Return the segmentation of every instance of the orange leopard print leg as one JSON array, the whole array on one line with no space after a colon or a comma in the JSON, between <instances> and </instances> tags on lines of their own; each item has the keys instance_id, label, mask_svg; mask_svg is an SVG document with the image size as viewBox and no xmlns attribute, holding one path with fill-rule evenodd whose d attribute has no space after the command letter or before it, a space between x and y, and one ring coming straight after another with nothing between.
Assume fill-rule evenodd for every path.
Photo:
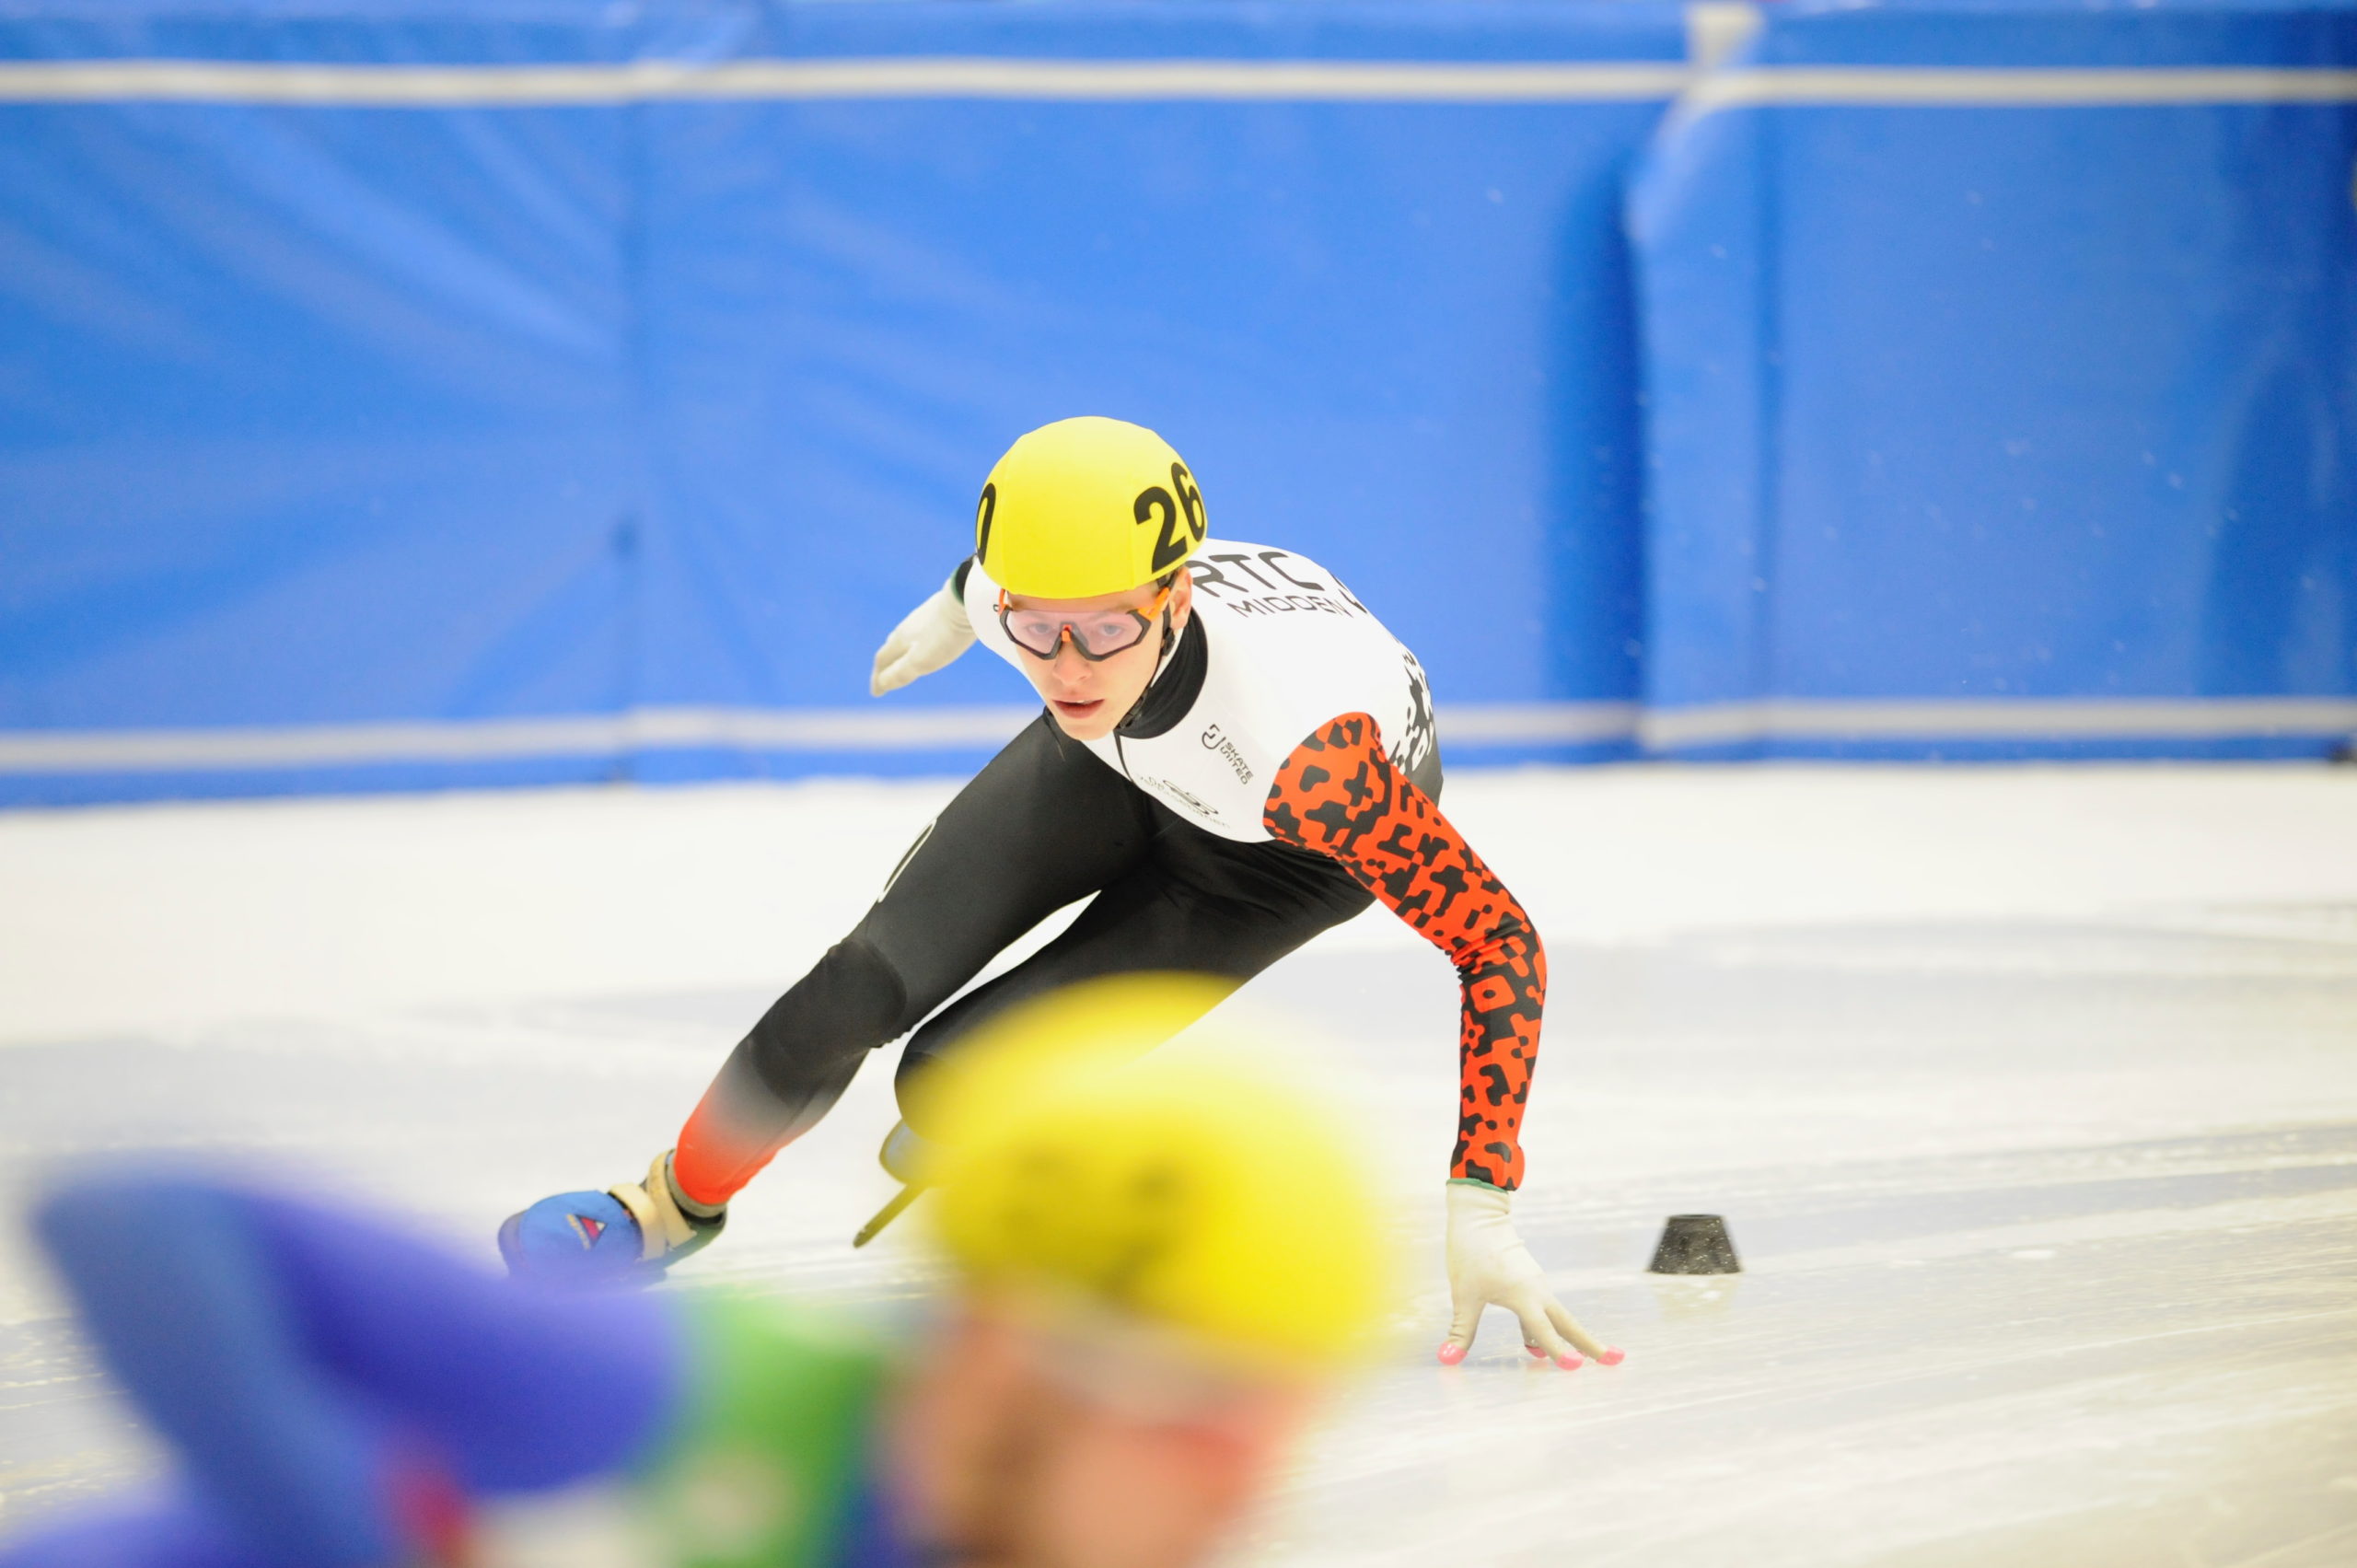
<instances>
[{"instance_id":1,"label":"orange leopard print leg","mask_svg":"<svg viewBox=\"0 0 2357 1568\"><path fill-rule=\"evenodd\" d=\"M1333 857L1393 912L1450 956L1462 984L1460 1121L1451 1175L1511 1191L1521 1183L1524 1161L1518 1135L1538 1045L1545 994L1544 949L1524 910L1430 799L1385 755L1377 725L1365 714L1348 714L1319 726L1280 767L1263 808L1263 823L1278 840Z\"/></svg>"}]
</instances>

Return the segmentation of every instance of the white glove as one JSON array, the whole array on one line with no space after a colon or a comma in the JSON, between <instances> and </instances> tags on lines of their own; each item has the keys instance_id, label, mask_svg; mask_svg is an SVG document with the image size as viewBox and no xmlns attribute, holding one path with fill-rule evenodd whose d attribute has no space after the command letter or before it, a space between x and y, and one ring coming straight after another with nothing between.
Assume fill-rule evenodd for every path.
<instances>
[{"instance_id":1,"label":"white glove","mask_svg":"<svg viewBox=\"0 0 2357 1568\"><path fill-rule=\"evenodd\" d=\"M1443 1365L1458 1365L1471 1346L1485 1306L1501 1305L1517 1316L1527 1349L1568 1371L1581 1366L1584 1354L1609 1366L1624 1359L1622 1352L1594 1340L1553 1296L1543 1272L1514 1229L1507 1193L1484 1184L1453 1180L1446 1188L1447 1216L1446 1258L1454 1309L1449 1334L1438 1355Z\"/></svg>"},{"instance_id":2,"label":"white glove","mask_svg":"<svg viewBox=\"0 0 2357 1568\"><path fill-rule=\"evenodd\" d=\"M898 624L876 655L871 676L871 695L880 696L953 663L976 639L963 604L946 585L922 603Z\"/></svg>"}]
</instances>

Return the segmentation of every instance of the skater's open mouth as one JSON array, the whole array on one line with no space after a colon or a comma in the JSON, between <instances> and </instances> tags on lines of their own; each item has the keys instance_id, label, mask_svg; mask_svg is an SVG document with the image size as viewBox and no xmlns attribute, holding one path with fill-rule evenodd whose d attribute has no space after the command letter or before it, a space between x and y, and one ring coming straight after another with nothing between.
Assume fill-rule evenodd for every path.
<instances>
[{"instance_id":1,"label":"skater's open mouth","mask_svg":"<svg viewBox=\"0 0 2357 1568\"><path fill-rule=\"evenodd\" d=\"M1051 699L1052 706L1062 715L1076 718L1084 718L1093 714L1103 705L1103 699L1077 701Z\"/></svg>"}]
</instances>

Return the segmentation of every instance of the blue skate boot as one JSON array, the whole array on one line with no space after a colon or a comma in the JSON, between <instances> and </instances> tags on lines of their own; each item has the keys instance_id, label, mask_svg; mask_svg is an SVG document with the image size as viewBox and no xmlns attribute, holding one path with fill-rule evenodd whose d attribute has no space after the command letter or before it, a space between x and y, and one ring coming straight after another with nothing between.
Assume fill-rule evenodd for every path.
<instances>
[{"instance_id":1,"label":"blue skate boot","mask_svg":"<svg viewBox=\"0 0 2357 1568\"><path fill-rule=\"evenodd\" d=\"M655 1283L675 1263L711 1243L726 1226L726 1208L707 1215L692 1211L679 1196L670 1178L670 1152L657 1156L643 1182L618 1185L604 1191L574 1191L544 1199L502 1223L497 1245L512 1276L545 1283L578 1285Z\"/></svg>"}]
</instances>

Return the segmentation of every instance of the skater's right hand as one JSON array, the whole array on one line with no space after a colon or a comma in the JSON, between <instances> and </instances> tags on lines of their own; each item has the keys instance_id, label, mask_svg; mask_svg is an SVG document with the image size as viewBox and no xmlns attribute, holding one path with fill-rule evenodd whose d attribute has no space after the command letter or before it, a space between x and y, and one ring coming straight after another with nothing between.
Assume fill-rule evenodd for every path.
<instances>
[{"instance_id":1,"label":"skater's right hand","mask_svg":"<svg viewBox=\"0 0 2357 1568\"><path fill-rule=\"evenodd\" d=\"M961 656L975 640L974 632L960 599L946 586L922 603L900 622L876 655L871 674L871 695L880 696L948 665Z\"/></svg>"},{"instance_id":2,"label":"skater's right hand","mask_svg":"<svg viewBox=\"0 0 2357 1568\"><path fill-rule=\"evenodd\" d=\"M1481 1182L1453 1180L1446 1188L1448 1212L1446 1255L1453 1305L1452 1327L1438 1356L1445 1365L1461 1363L1473 1342L1484 1307L1493 1303L1510 1309L1518 1319L1527 1349L1569 1371L1581 1366L1585 1355L1609 1366L1623 1359L1623 1353L1590 1336L1555 1297L1541 1269L1514 1229L1508 1193Z\"/></svg>"}]
</instances>

